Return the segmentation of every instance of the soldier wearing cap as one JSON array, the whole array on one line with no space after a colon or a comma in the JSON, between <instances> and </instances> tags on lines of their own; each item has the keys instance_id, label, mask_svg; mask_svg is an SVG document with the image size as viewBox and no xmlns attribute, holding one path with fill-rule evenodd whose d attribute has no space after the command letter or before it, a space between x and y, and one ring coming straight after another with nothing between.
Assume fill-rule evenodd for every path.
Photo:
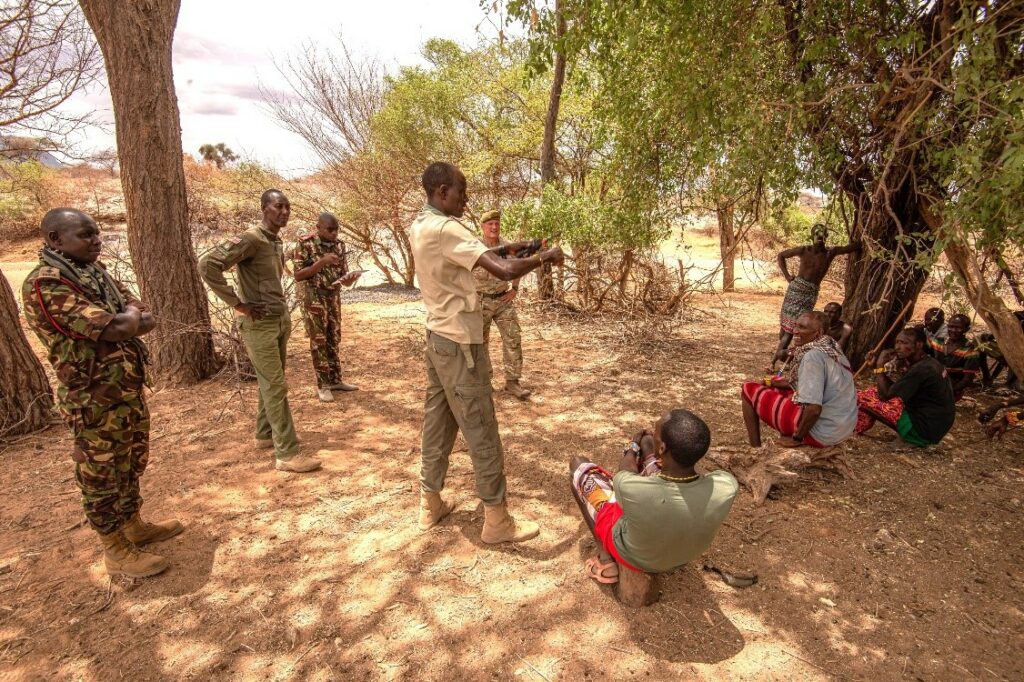
<instances>
[{"instance_id":1,"label":"soldier wearing cap","mask_svg":"<svg viewBox=\"0 0 1024 682\"><path fill-rule=\"evenodd\" d=\"M361 272L348 272L345 244L338 239L339 225L335 215L324 212L318 218L315 232L301 237L291 253L294 280L299 283L301 308L309 342L317 384L319 401L330 402L334 400L332 391L356 391L357 387L343 381L339 351L341 323L340 286L354 284Z\"/></svg>"},{"instance_id":2,"label":"soldier wearing cap","mask_svg":"<svg viewBox=\"0 0 1024 682\"><path fill-rule=\"evenodd\" d=\"M421 178L428 200L410 230L410 240L427 317L426 352L427 387L421 453L421 503L419 529L428 530L453 510L453 505L441 498L451 453L460 429L469 448L475 475L476 491L484 506L484 524L480 539L487 544L528 540L540 533L538 524L514 520L507 509L503 453L492 397L490 359L483 341L483 318L471 271L481 267L505 282L515 281L545 262L561 263L564 257L558 246L526 258L502 258L480 241L461 220L468 199L466 177L452 164L436 162L429 165Z\"/></svg>"},{"instance_id":3,"label":"soldier wearing cap","mask_svg":"<svg viewBox=\"0 0 1024 682\"><path fill-rule=\"evenodd\" d=\"M261 195L262 223L222 242L201 257L199 264L200 274L213 292L235 311L235 322L257 376L259 391L255 438L256 448L274 449L276 470L302 473L317 469L322 464L317 458L301 455L287 396L287 386L284 373L287 343L291 330L291 321L281 280L284 267L284 245L278 233L287 225L290 214L290 202L281 191L272 188ZM226 281L224 272L237 265L238 292Z\"/></svg>"},{"instance_id":4,"label":"soldier wearing cap","mask_svg":"<svg viewBox=\"0 0 1024 682\"><path fill-rule=\"evenodd\" d=\"M151 331L157 322L146 306L108 272L98 260L101 243L100 230L92 217L74 208L55 208L45 215L40 226L45 245L40 253L40 262L23 281L22 296L26 320L45 348L59 382L57 393L58 405L75 438L72 457L85 515L104 547L104 563L108 574L146 577L161 573L169 564L163 556L140 550L139 546L168 539L183 531L183 525L174 519L153 524L142 520L140 481L149 459L149 413L143 394L148 353L140 337Z\"/></svg>"},{"instance_id":5,"label":"soldier wearing cap","mask_svg":"<svg viewBox=\"0 0 1024 682\"><path fill-rule=\"evenodd\" d=\"M519 288L519 278L508 283L496 277L483 268L474 268L473 275L480 300L483 319L483 344L488 347L492 322L498 328L502 342L505 379L505 390L520 400L524 400L532 393L520 385L523 363L521 329L514 304ZM490 210L481 215L482 242L490 248L509 244L500 234L500 210Z\"/></svg>"}]
</instances>

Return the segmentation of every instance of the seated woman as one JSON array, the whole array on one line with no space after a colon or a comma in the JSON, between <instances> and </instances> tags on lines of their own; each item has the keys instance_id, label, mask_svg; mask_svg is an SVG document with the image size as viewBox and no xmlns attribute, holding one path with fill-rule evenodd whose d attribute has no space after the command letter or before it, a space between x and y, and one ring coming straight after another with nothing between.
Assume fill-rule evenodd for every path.
<instances>
[{"instance_id":1,"label":"seated woman","mask_svg":"<svg viewBox=\"0 0 1024 682\"><path fill-rule=\"evenodd\" d=\"M951 316L947 325L948 335L944 342L929 338L928 342L937 361L945 367L952 383L955 400L959 401L963 396L965 390L971 386L980 373L981 363L981 355L975 344L966 335L971 325L969 318L961 313Z\"/></svg>"},{"instance_id":2,"label":"seated woman","mask_svg":"<svg viewBox=\"0 0 1024 682\"><path fill-rule=\"evenodd\" d=\"M742 408L750 446L761 446L760 422L764 422L783 436L777 443L785 447L797 447L804 445L823 447L834 445L853 435L857 421L856 389L849 363L831 336L827 335L829 320L824 313L812 312L799 316L794 329L795 347L780 376L766 377L763 382L746 382L742 388Z\"/></svg>"},{"instance_id":3,"label":"seated woman","mask_svg":"<svg viewBox=\"0 0 1024 682\"><path fill-rule=\"evenodd\" d=\"M614 477L595 463L577 455L570 460L571 489L585 521L598 542L598 555L587 560L585 567L588 576L602 584L618 583L619 565L631 570L653 573L667 572L695 559L707 550L730 509L738 489L736 479L727 471L717 471L701 476L693 467L706 453L710 444L710 432L705 422L687 410L673 409L655 423L653 434L645 429L638 433L626 449Z\"/></svg>"},{"instance_id":4,"label":"seated woman","mask_svg":"<svg viewBox=\"0 0 1024 682\"><path fill-rule=\"evenodd\" d=\"M880 366L875 354L869 354L868 361L873 368L877 386L858 392L859 416L856 429L858 434L866 432L877 420L896 431L905 442L921 447L938 443L952 427L955 417L955 404L952 386L945 368L927 352L928 338L920 327L907 327L896 337L894 357Z\"/></svg>"}]
</instances>

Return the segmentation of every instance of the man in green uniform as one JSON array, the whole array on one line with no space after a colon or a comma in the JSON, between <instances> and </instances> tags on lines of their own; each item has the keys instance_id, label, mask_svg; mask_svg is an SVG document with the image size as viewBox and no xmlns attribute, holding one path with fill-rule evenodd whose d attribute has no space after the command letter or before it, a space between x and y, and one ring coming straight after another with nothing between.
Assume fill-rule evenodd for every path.
<instances>
[{"instance_id":1,"label":"man in green uniform","mask_svg":"<svg viewBox=\"0 0 1024 682\"><path fill-rule=\"evenodd\" d=\"M300 283L302 310L316 376L319 399L324 402L334 401L332 391L356 391L357 387L343 382L339 354L341 314L339 286L353 284L359 276L359 272L348 272L345 245L338 238L339 225L335 216L329 213L322 213L318 219L315 233L300 238L291 254L295 282Z\"/></svg>"},{"instance_id":2,"label":"man in green uniform","mask_svg":"<svg viewBox=\"0 0 1024 682\"><path fill-rule=\"evenodd\" d=\"M561 263L564 255L558 246L527 258L501 258L474 236L471 230L458 220L464 213L468 195L465 176L450 163L436 162L427 167L421 179L428 201L410 229L410 240L427 317L426 353L427 386L421 454L421 506L419 527L426 531L453 510L453 505L440 497L457 433L461 430L468 445L475 473L476 491L484 505L484 524L480 540L488 544L531 539L539 533L539 526L531 522L517 522L508 514L502 448L493 404L489 355L483 343L483 318L471 271L480 266L503 281L514 281L546 262Z\"/></svg>"},{"instance_id":3,"label":"man in green uniform","mask_svg":"<svg viewBox=\"0 0 1024 682\"><path fill-rule=\"evenodd\" d=\"M319 459L299 454L299 446L287 397L287 386L284 375L287 342L292 327L281 279L284 262L284 248L279 233L287 224L290 214L290 203L281 191L272 188L261 195L262 224L222 242L204 255L199 262L200 273L212 291L235 310L235 321L257 376L259 395L255 438L257 448L274 449L276 470L293 472L308 472L321 467ZM224 271L237 265L238 292L225 280Z\"/></svg>"},{"instance_id":4,"label":"man in green uniform","mask_svg":"<svg viewBox=\"0 0 1024 682\"><path fill-rule=\"evenodd\" d=\"M148 461L150 416L143 396L147 350L139 337L154 329L155 321L148 309L98 262L101 240L98 225L89 215L75 209L59 208L47 212L40 227L45 242L38 264L23 281L22 296L27 322L44 346L59 382L57 402L74 438L75 479L81 492L85 516L104 546L104 563L108 573L139 577L156 575L168 567L166 558L140 550L137 546L172 538L184 529L177 520L149 524L139 517L142 504L139 481Z\"/></svg>"},{"instance_id":5,"label":"man in green uniform","mask_svg":"<svg viewBox=\"0 0 1024 682\"><path fill-rule=\"evenodd\" d=\"M502 342L505 379L505 390L520 400L524 400L532 393L520 385L523 364L521 330L514 303L519 287L519 279L510 283L493 276L483 268L474 268L473 275L479 296L483 318L483 341L485 348L489 347L490 330L492 322L498 328ZM481 215L482 242L490 249L508 243L500 236L500 211L492 210Z\"/></svg>"}]
</instances>

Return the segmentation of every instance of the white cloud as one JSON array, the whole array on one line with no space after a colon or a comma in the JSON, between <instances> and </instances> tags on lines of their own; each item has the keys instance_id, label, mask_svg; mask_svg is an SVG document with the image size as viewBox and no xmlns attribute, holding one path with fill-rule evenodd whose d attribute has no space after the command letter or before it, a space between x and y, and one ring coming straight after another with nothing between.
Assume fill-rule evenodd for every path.
<instances>
[{"instance_id":1,"label":"white cloud","mask_svg":"<svg viewBox=\"0 0 1024 682\"><path fill-rule=\"evenodd\" d=\"M292 175L313 170L316 160L297 137L279 127L261 105L259 86L280 91L286 87L274 64L310 45L327 48L337 45L341 34L355 54L376 57L389 67L421 63L420 50L425 39L446 37L468 45L478 41L477 30L485 16L478 0L376 0L372 2L332 2L324 0L293 0L285 3L262 0L183 0L175 35L173 68L181 118L183 150L194 154L202 144L224 142L235 151ZM105 90L97 89L78 95L69 105L71 110L94 111L99 119L112 121L112 106ZM89 131L85 145L99 150L114 146L113 129ZM497 32L491 27L481 27L489 36Z\"/></svg>"}]
</instances>

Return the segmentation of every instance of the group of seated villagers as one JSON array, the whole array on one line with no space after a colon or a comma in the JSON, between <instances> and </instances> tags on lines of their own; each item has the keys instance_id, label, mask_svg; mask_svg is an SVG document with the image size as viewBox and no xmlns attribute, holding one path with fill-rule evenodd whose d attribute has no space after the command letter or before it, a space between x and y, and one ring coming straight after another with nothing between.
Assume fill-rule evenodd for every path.
<instances>
[{"instance_id":1,"label":"group of seated villagers","mask_svg":"<svg viewBox=\"0 0 1024 682\"><path fill-rule=\"evenodd\" d=\"M986 357L1002 358L990 337L981 336L978 343L968 338L970 319L959 313L946 320L941 308L926 310L923 321L906 327L897 336L893 347L866 357L875 384L858 391L844 348L853 330L842 318L842 305L830 302L822 310L800 314L793 326L793 346L782 369L758 382L748 382L742 385L742 409L750 446L760 447L762 422L782 434L777 443L784 447L829 447L870 429L878 422L897 433L902 442L921 448L939 443L955 423L955 404L982 376L982 384L988 384L1000 374L998 365L990 373ZM576 456L570 463L571 489L587 524L598 542L598 553L584 564L588 576L601 583L617 583L621 571L666 572L692 560L707 550L731 507L739 487L731 474L720 470L700 477L694 467L708 450L711 432L700 418L687 410L673 410L659 418L653 429L636 433L614 475L589 460ZM988 436L1000 436L1009 428L1024 423L1024 393L982 412L978 420L990 423L1001 409L1003 416L987 428ZM1011 371L1006 385L1017 385ZM1016 314L1024 324L1024 311Z\"/></svg>"},{"instance_id":2,"label":"group of seated villagers","mask_svg":"<svg viewBox=\"0 0 1024 682\"><path fill-rule=\"evenodd\" d=\"M944 312L937 307L927 310L922 323L908 326L897 335L894 347L866 356L876 385L857 391L853 371L843 351L852 330L842 319L842 307L837 303L829 303L822 312L814 311L800 315L794 327L794 345L782 370L757 382L746 382L742 388L742 408L750 446L760 447L762 421L782 435L777 444L787 447L827 447L867 431L879 422L896 432L904 443L920 447L938 444L954 424L956 402L979 381L989 386L1006 364L989 334L981 336L979 344L967 336L972 322L965 314L954 314L946 321ZM1001 409L1007 410L1001 419L987 429L989 436L1000 435L1021 420L1021 411L1007 409L1024 404L1024 397L1017 397L980 413L979 421L990 422ZM1016 386L1017 379L1008 371L1007 386ZM996 358L995 368L988 367L988 357ZM1024 311L1016 314L1024 327Z\"/></svg>"}]
</instances>

